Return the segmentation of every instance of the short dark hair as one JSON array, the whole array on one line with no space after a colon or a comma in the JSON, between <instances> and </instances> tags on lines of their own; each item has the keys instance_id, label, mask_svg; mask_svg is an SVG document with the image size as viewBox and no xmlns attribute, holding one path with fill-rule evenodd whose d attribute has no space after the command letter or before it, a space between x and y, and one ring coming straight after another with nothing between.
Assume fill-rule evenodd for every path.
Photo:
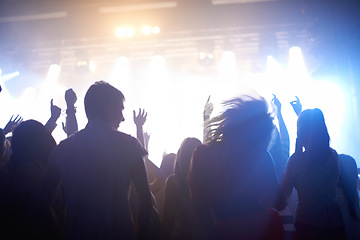
<instances>
[{"instance_id":1,"label":"short dark hair","mask_svg":"<svg viewBox=\"0 0 360 240\"><path fill-rule=\"evenodd\" d=\"M124 102L125 98L122 92L108 83L102 80L98 81L91 85L86 93L84 101L86 115L89 120L96 119L100 119L107 120L111 117L109 114L108 108L113 106L120 101Z\"/></svg>"}]
</instances>

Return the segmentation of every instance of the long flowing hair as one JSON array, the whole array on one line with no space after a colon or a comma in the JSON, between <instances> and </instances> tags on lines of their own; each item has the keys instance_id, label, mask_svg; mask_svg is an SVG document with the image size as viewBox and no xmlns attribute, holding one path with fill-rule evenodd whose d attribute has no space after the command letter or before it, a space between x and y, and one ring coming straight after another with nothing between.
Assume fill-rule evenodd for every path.
<instances>
[{"instance_id":1,"label":"long flowing hair","mask_svg":"<svg viewBox=\"0 0 360 240\"><path fill-rule=\"evenodd\" d=\"M273 118L269 112L268 104L264 98L260 96L255 97L253 96L245 95L224 102L223 105L225 109L221 114L211 119L204 125L207 133L205 140L206 143L232 142L236 142L239 147L239 143L245 146L249 146L253 147L262 144L266 149L270 142L274 128Z\"/></svg>"}]
</instances>

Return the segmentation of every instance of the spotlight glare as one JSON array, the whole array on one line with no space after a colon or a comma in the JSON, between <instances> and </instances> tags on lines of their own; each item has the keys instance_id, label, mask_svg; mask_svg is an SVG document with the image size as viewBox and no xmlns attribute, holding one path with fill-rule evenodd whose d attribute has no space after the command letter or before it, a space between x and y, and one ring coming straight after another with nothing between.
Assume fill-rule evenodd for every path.
<instances>
[{"instance_id":1,"label":"spotlight glare","mask_svg":"<svg viewBox=\"0 0 360 240\"><path fill-rule=\"evenodd\" d=\"M0 77L2 74L2 69L0 67Z\"/></svg>"},{"instance_id":2,"label":"spotlight glare","mask_svg":"<svg viewBox=\"0 0 360 240\"><path fill-rule=\"evenodd\" d=\"M158 26L154 26L152 29L152 33L156 35L160 33L160 28Z\"/></svg>"},{"instance_id":3,"label":"spotlight glare","mask_svg":"<svg viewBox=\"0 0 360 240\"><path fill-rule=\"evenodd\" d=\"M150 35L152 31L152 30L150 26L144 26L142 29L142 33L145 35Z\"/></svg>"},{"instance_id":4,"label":"spotlight glare","mask_svg":"<svg viewBox=\"0 0 360 240\"><path fill-rule=\"evenodd\" d=\"M118 27L115 31L116 36L119 38L123 38L130 37L134 36L135 32L134 28L133 28L129 26L130 27Z\"/></svg>"},{"instance_id":5,"label":"spotlight glare","mask_svg":"<svg viewBox=\"0 0 360 240\"><path fill-rule=\"evenodd\" d=\"M126 32L124 28L117 28L115 34L116 32L116 36L119 38L124 38L126 36Z\"/></svg>"},{"instance_id":6,"label":"spotlight glare","mask_svg":"<svg viewBox=\"0 0 360 240\"><path fill-rule=\"evenodd\" d=\"M214 59L214 55L210 53L210 55L209 53L207 57L212 60Z\"/></svg>"},{"instance_id":7,"label":"spotlight glare","mask_svg":"<svg viewBox=\"0 0 360 240\"><path fill-rule=\"evenodd\" d=\"M132 27L128 27L127 29L126 27L126 36L129 37L130 37L134 36L135 32L135 31Z\"/></svg>"},{"instance_id":8,"label":"spotlight glare","mask_svg":"<svg viewBox=\"0 0 360 240\"><path fill-rule=\"evenodd\" d=\"M90 72L95 72L97 68L96 63L94 61L90 61L89 64L89 68Z\"/></svg>"},{"instance_id":9,"label":"spotlight glare","mask_svg":"<svg viewBox=\"0 0 360 240\"><path fill-rule=\"evenodd\" d=\"M206 55L204 52L200 52L199 55L200 60L201 60L205 59Z\"/></svg>"},{"instance_id":10,"label":"spotlight glare","mask_svg":"<svg viewBox=\"0 0 360 240\"><path fill-rule=\"evenodd\" d=\"M59 65L57 64L51 64L49 67L49 72L53 72L56 73L60 72L61 69Z\"/></svg>"}]
</instances>

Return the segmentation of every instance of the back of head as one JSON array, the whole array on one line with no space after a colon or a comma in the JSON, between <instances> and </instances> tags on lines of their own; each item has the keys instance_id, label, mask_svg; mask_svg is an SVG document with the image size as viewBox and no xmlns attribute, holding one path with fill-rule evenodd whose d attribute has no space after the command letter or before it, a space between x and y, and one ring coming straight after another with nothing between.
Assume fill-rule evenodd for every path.
<instances>
[{"instance_id":1,"label":"back of head","mask_svg":"<svg viewBox=\"0 0 360 240\"><path fill-rule=\"evenodd\" d=\"M178 175L181 179L185 181L188 174L190 164L193 152L197 146L201 145L201 141L199 139L195 138L188 138L184 139L180 147L176 156L174 173Z\"/></svg>"},{"instance_id":2,"label":"back of head","mask_svg":"<svg viewBox=\"0 0 360 240\"><path fill-rule=\"evenodd\" d=\"M14 129L11 141L12 153L10 162L15 165L28 162L33 162L37 161L46 162L51 151L56 145L56 143L50 132L39 122L34 120L28 120L23 122L18 126Z\"/></svg>"},{"instance_id":3,"label":"back of head","mask_svg":"<svg viewBox=\"0 0 360 240\"><path fill-rule=\"evenodd\" d=\"M117 89L108 83L104 81L98 81L92 84L86 93L84 101L86 115L89 120L98 119L107 121L111 116L111 110L116 108L116 104L119 102L123 102L125 98L121 91Z\"/></svg>"},{"instance_id":4,"label":"back of head","mask_svg":"<svg viewBox=\"0 0 360 240\"><path fill-rule=\"evenodd\" d=\"M267 148L270 142L274 128L273 118L271 116L268 110L268 105L265 99L259 96L255 97L251 96L243 96L225 102L224 105L226 110L220 115L212 119L206 127L209 128L209 133L207 142L223 142L232 143L236 142L238 146L242 145L248 147L256 147L260 146L265 149Z\"/></svg>"},{"instance_id":5,"label":"back of head","mask_svg":"<svg viewBox=\"0 0 360 240\"><path fill-rule=\"evenodd\" d=\"M163 174L165 178L165 179L170 176L170 175L174 173L174 166L176 155L177 154L171 153L164 155L160 166L160 169Z\"/></svg>"},{"instance_id":6,"label":"back of head","mask_svg":"<svg viewBox=\"0 0 360 240\"><path fill-rule=\"evenodd\" d=\"M326 150L329 148L329 143L330 139L325 122L324 116L321 110L317 108L313 109L308 109L301 112L298 118L297 125L297 137L304 147L310 149L317 151Z\"/></svg>"}]
</instances>

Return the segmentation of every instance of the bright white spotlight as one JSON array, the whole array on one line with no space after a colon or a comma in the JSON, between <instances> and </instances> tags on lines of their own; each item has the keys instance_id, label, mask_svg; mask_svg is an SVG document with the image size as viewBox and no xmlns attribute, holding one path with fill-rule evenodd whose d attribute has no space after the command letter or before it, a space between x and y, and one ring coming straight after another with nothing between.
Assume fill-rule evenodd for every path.
<instances>
[{"instance_id":1,"label":"bright white spotlight","mask_svg":"<svg viewBox=\"0 0 360 240\"><path fill-rule=\"evenodd\" d=\"M0 67L0 77L2 74L2 69Z\"/></svg>"},{"instance_id":2,"label":"bright white spotlight","mask_svg":"<svg viewBox=\"0 0 360 240\"><path fill-rule=\"evenodd\" d=\"M20 75L21 74L17 71L9 74L2 75L0 76L1 80L2 84L3 83L7 81Z\"/></svg>"},{"instance_id":3,"label":"bright white spotlight","mask_svg":"<svg viewBox=\"0 0 360 240\"><path fill-rule=\"evenodd\" d=\"M122 56L117 59L113 68L111 72L111 74L109 78L109 83L118 88L122 90L125 95L128 91L129 87L130 65L130 61L128 57Z\"/></svg>"},{"instance_id":4,"label":"bright white spotlight","mask_svg":"<svg viewBox=\"0 0 360 240\"><path fill-rule=\"evenodd\" d=\"M159 55L155 55L154 57L153 55L151 62L151 66L156 69L162 68L166 67L165 60L165 58L164 57Z\"/></svg>"},{"instance_id":5,"label":"bright white spotlight","mask_svg":"<svg viewBox=\"0 0 360 240\"><path fill-rule=\"evenodd\" d=\"M236 60L235 53L231 51L226 51L222 53L221 60L219 66L219 75L221 82L231 81L236 79L238 74L237 73L237 65Z\"/></svg>"},{"instance_id":6,"label":"bright white spotlight","mask_svg":"<svg viewBox=\"0 0 360 240\"><path fill-rule=\"evenodd\" d=\"M90 72L95 72L97 68L97 66L95 62L93 61L89 61L89 68Z\"/></svg>"},{"instance_id":7,"label":"bright white spotlight","mask_svg":"<svg viewBox=\"0 0 360 240\"><path fill-rule=\"evenodd\" d=\"M200 60L202 60L206 58L206 54L204 52L200 52L199 55Z\"/></svg>"},{"instance_id":8,"label":"bright white spotlight","mask_svg":"<svg viewBox=\"0 0 360 240\"><path fill-rule=\"evenodd\" d=\"M160 28L158 26L154 26L152 29L152 33L156 35L160 33Z\"/></svg>"},{"instance_id":9,"label":"bright white spotlight","mask_svg":"<svg viewBox=\"0 0 360 240\"><path fill-rule=\"evenodd\" d=\"M210 53L206 56L210 59L213 60L214 59L214 55L211 53Z\"/></svg>"},{"instance_id":10,"label":"bright white spotlight","mask_svg":"<svg viewBox=\"0 0 360 240\"><path fill-rule=\"evenodd\" d=\"M308 78L308 73L304 60L302 52L300 47L294 46L296 47L291 47L289 50L289 59L288 68L289 74L293 75L294 77L303 78L301 79Z\"/></svg>"},{"instance_id":11,"label":"bright white spotlight","mask_svg":"<svg viewBox=\"0 0 360 240\"><path fill-rule=\"evenodd\" d=\"M49 67L49 69L48 73L46 77L46 82L50 82L54 83L57 82L61 69L61 67L57 64L52 64Z\"/></svg>"},{"instance_id":12,"label":"bright white spotlight","mask_svg":"<svg viewBox=\"0 0 360 240\"><path fill-rule=\"evenodd\" d=\"M127 27L126 30L126 35L127 37L131 37L135 35L135 31L134 28L131 27Z\"/></svg>"},{"instance_id":13,"label":"bright white spotlight","mask_svg":"<svg viewBox=\"0 0 360 240\"><path fill-rule=\"evenodd\" d=\"M152 30L150 26L143 26L142 29L142 33L145 35L150 35L152 32Z\"/></svg>"},{"instance_id":14,"label":"bright white spotlight","mask_svg":"<svg viewBox=\"0 0 360 240\"><path fill-rule=\"evenodd\" d=\"M135 32L134 28L129 26L127 27L118 27L115 31L116 36L119 38L123 38L130 37L134 36Z\"/></svg>"}]
</instances>

